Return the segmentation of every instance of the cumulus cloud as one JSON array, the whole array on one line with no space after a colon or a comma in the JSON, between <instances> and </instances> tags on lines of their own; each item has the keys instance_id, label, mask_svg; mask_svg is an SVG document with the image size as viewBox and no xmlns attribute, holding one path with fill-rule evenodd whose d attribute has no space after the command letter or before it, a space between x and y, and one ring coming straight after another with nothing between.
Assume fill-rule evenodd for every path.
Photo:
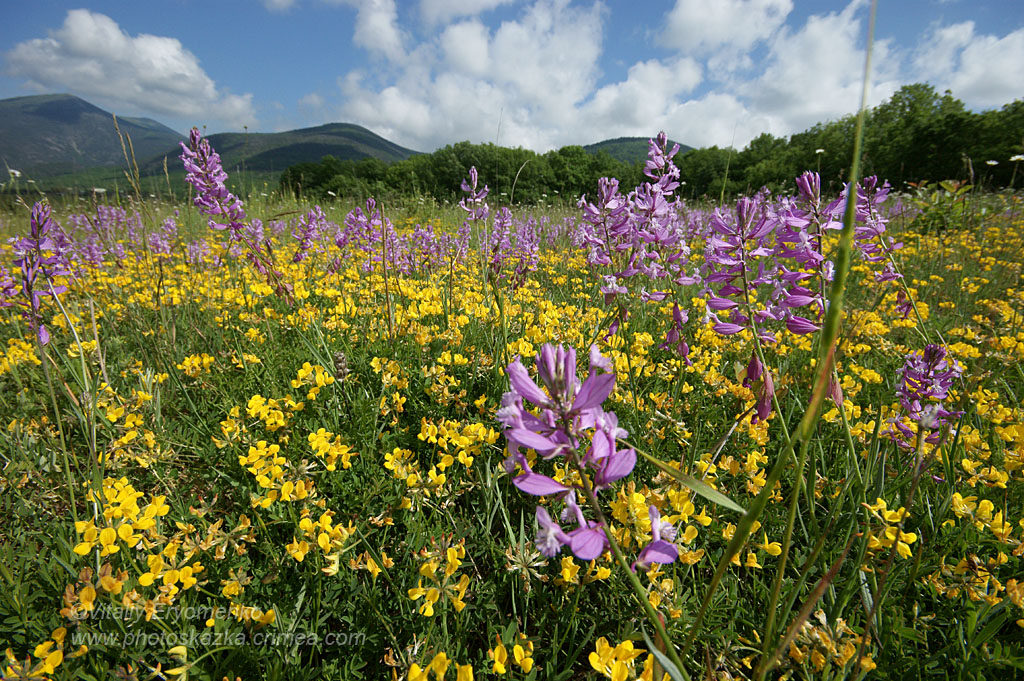
<instances>
[{"instance_id":1,"label":"cumulus cloud","mask_svg":"<svg viewBox=\"0 0 1024 681\"><path fill-rule=\"evenodd\" d=\"M449 22L453 19L468 16L472 17L512 2L515 0L420 0L420 13L427 25L432 25Z\"/></svg>"},{"instance_id":2,"label":"cumulus cloud","mask_svg":"<svg viewBox=\"0 0 1024 681\"><path fill-rule=\"evenodd\" d=\"M588 127L597 130L607 130L607 136L642 136L651 134L652 126L663 125L679 106L679 97L692 91L702 80L702 68L697 61L685 57L670 61L650 60L634 64L628 71L626 80L604 86L598 90L580 112Z\"/></svg>"},{"instance_id":3,"label":"cumulus cloud","mask_svg":"<svg viewBox=\"0 0 1024 681\"><path fill-rule=\"evenodd\" d=\"M611 10L600 0L587 4L565 0L531 0L517 7L515 18L496 22L484 15L509 0L420 0L418 9L399 15L392 0L325 0L358 6L357 41L363 26L376 27L377 37L362 43L368 51L389 57L386 68L355 70L338 79L344 102L334 113L343 120L352 120L410 147L426 151L463 139L543 150L619 136L648 136L665 129L671 137L693 145L743 146L763 131L782 137L855 112L860 103L869 1L853 0L795 21L792 0L677 0L661 19L662 30L650 36L666 53L625 63L625 75L607 80L602 72L606 35L621 28L605 26ZM974 109L998 105L1020 96L1020 64L1024 64L1024 28L1003 36L979 35L973 22L935 26L914 46L883 37L875 40L869 106L877 105L906 83L927 80L940 89L949 88ZM418 22L416 29L403 31L403 22Z\"/></svg>"},{"instance_id":4,"label":"cumulus cloud","mask_svg":"<svg viewBox=\"0 0 1024 681\"><path fill-rule=\"evenodd\" d=\"M913 59L913 66L919 78L927 80L940 90L948 89L971 108L990 108L999 106L1024 94L1022 83L1024 64L1024 29L1018 29L1001 38L991 35L977 35L974 22L969 21L945 26L934 26L918 48Z\"/></svg>"},{"instance_id":5,"label":"cumulus cloud","mask_svg":"<svg viewBox=\"0 0 1024 681\"><path fill-rule=\"evenodd\" d=\"M763 131L784 136L854 111L859 102L864 53L865 1L853 0L843 11L810 16L803 25L785 26L792 0L726 0L710 4L681 0L665 15L666 30L656 40L672 49L668 56L634 62L622 79L599 83L607 9L601 2L582 7L565 0L538 0L524 7L516 18L491 28L478 17L453 21L414 47L416 58L409 58L392 73L353 71L338 80L345 100L338 113L414 149L431 150L457 140L519 145L540 151L618 136L649 136L663 129L677 139L696 145L742 146ZM717 60L749 51L760 44L766 56L744 80L715 72ZM875 104L897 88L892 65L883 66L873 100ZM420 10L450 19L438 8L457 6L436 0L423 0ZM874 45L882 65L893 61L885 40ZM468 15L491 3L485 1L464 11Z\"/></svg>"},{"instance_id":6,"label":"cumulus cloud","mask_svg":"<svg viewBox=\"0 0 1024 681\"><path fill-rule=\"evenodd\" d=\"M408 42L408 38L398 25L398 14L395 0L331 0L336 4L340 2L356 8L357 12L353 36L353 42L371 53L381 55L393 62L403 61L406 56L405 46Z\"/></svg>"},{"instance_id":7,"label":"cumulus cloud","mask_svg":"<svg viewBox=\"0 0 1024 681\"><path fill-rule=\"evenodd\" d=\"M503 22L493 33L475 18L449 25L436 38L417 47L417 58L409 58L391 82L376 89L365 72L353 71L339 80L345 101L340 114L414 149L431 150L455 140L492 141L543 150L561 144L567 134L576 133L578 109L593 90L599 73L604 6L598 2L588 7L574 7L566 0L540 0L524 10L517 20Z\"/></svg>"},{"instance_id":8,"label":"cumulus cloud","mask_svg":"<svg viewBox=\"0 0 1024 681\"><path fill-rule=\"evenodd\" d=\"M352 72L339 81L346 101L339 113L417 150L430 150L459 139L527 146L540 151L568 144L580 144L617 136L648 136L662 130L693 145L742 145L765 130L781 136L857 109L863 63L863 0L853 0L843 11L813 16L795 29L783 25L792 7L791 0L727 0L709 5L680 0L666 16L668 28L658 41L676 41L670 56L634 62L621 80L599 84L606 7L599 2L584 8L562 0L539 0L523 8L519 17L491 29L477 17L451 23L417 46L419 58L409 60L392 76L376 86L370 81L380 73ZM746 51L756 44L763 44L767 57L746 81L725 83L713 67L723 54ZM896 89L887 71L875 95L876 102ZM875 44L885 64L888 44L880 40Z\"/></svg>"},{"instance_id":9,"label":"cumulus cloud","mask_svg":"<svg viewBox=\"0 0 1024 681\"><path fill-rule=\"evenodd\" d=\"M31 86L41 91L65 90L112 107L202 121L212 118L234 127L255 124L252 95L234 95L220 90L200 66L198 59L175 38L141 34L133 37L124 32L115 21L105 15L82 9L69 11L62 27L48 37L21 42L6 54L7 70L11 75L27 79Z\"/></svg>"},{"instance_id":10,"label":"cumulus cloud","mask_svg":"<svg viewBox=\"0 0 1024 681\"><path fill-rule=\"evenodd\" d=\"M488 28L478 21L473 20L451 25L445 28L439 39L440 44L449 68L456 72L482 77L490 71L490 38Z\"/></svg>"},{"instance_id":11,"label":"cumulus cloud","mask_svg":"<svg viewBox=\"0 0 1024 681\"><path fill-rule=\"evenodd\" d=\"M773 122L772 128L765 130L776 135L784 135L803 130L818 122L834 119L856 111L860 104L865 56L864 3L854 0L843 11L810 16L804 25L795 30L785 27L772 40L766 67L757 78L736 89L748 100L751 107ZM891 42L877 39L873 47L873 71L869 105L878 104L898 88L898 57L892 53Z\"/></svg>"},{"instance_id":12,"label":"cumulus cloud","mask_svg":"<svg viewBox=\"0 0 1024 681\"><path fill-rule=\"evenodd\" d=\"M661 44L687 54L706 54L723 48L746 50L769 37L782 26L794 6L791 0L694 0L678 0L666 18L666 26L658 38Z\"/></svg>"}]
</instances>

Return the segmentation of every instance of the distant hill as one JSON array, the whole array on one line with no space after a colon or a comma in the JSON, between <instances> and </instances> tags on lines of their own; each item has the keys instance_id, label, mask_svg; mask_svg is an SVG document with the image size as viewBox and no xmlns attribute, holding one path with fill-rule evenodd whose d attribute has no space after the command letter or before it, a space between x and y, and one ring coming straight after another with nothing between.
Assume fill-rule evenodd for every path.
<instances>
[{"instance_id":1,"label":"distant hill","mask_svg":"<svg viewBox=\"0 0 1024 681\"><path fill-rule=\"evenodd\" d=\"M619 137L621 138L609 139L582 147L589 153L596 154L602 150L617 160L629 163L647 160L649 138L643 137ZM680 155L684 154L694 148L680 143ZM670 149L675 142L670 140Z\"/></svg>"},{"instance_id":2,"label":"distant hill","mask_svg":"<svg viewBox=\"0 0 1024 681\"><path fill-rule=\"evenodd\" d=\"M0 100L0 171L5 171L4 165L36 180L51 179L63 185L74 185L76 177L106 185L123 174L124 158L111 113L73 95L62 94L20 97ZM343 123L331 124L279 133L218 133L208 137L229 173L243 169L262 176L280 172L296 163L320 160L326 154L343 160L374 157L388 162L407 158L417 153L393 143L358 125ZM188 137L152 119L118 116L120 131L131 139L142 176L163 174L165 157L172 177L180 170L180 142Z\"/></svg>"},{"instance_id":3,"label":"distant hill","mask_svg":"<svg viewBox=\"0 0 1024 681\"><path fill-rule=\"evenodd\" d=\"M239 170L280 172L292 165L303 162L319 162L323 156L331 155L341 160L356 160L371 156L387 162L402 160L418 153L393 143L360 126L346 123L331 123L326 125L277 133L221 133L209 135L208 139L221 158L223 166L228 173ZM140 167L142 174L162 174L163 158L166 154L169 166L175 165L181 148L176 145Z\"/></svg>"},{"instance_id":4,"label":"distant hill","mask_svg":"<svg viewBox=\"0 0 1024 681\"><path fill-rule=\"evenodd\" d=\"M46 177L100 167L124 167L124 157L120 141L116 133L112 114L72 95L63 94L20 97L0 100L0 162L33 178ZM151 119L118 117L118 125L122 133L130 136L137 160L147 159L162 152L182 139L181 134Z\"/></svg>"}]
</instances>

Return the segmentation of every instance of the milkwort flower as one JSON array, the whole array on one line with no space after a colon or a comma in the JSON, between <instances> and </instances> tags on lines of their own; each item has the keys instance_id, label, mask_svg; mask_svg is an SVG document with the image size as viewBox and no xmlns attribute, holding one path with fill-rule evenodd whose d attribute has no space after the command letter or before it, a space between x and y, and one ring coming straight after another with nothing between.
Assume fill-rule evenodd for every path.
<instances>
[{"instance_id":1,"label":"milkwort flower","mask_svg":"<svg viewBox=\"0 0 1024 681\"><path fill-rule=\"evenodd\" d=\"M33 206L30 221L30 235L15 242L14 250L17 257L12 263L21 269L21 291L24 297L20 304L25 307L25 313L31 329L35 332L41 344L46 346L50 339L50 334L42 320L41 310L41 297L46 296L55 297L67 291L67 287L53 282L58 277L71 275L64 253L58 247L51 233L55 226L49 205L39 202Z\"/></svg>"},{"instance_id":2,"label":"milkwort flower","mask_svg":"<svg viewBox=\"0 0 1024 681\"><path fill-rule=\"evenodd\" d=\"M629 284L643 277L650 283L639 284L636 296L642 303L659 303L673 296L671 284L681 286L697 283L701 278L688 270L690 251L685 235L687 226L682 216L683 203L674 193L680 187L679 170L672 160L679 150L679 144L670 145L666 134L662 132L648 141L648 160L643 171L648 179L627 196L620 194L617 180L606 178L599 180L596 202L588 202L584 195L578 204L584 214L578 241L589 249L588 262L618 270L604 277L605 285L601 288L606 305L617 304L616 317L609 326L607 337L614 335L629 315L626 301L616 299L630 293ZM673 308L673 322L660 348L676 351L688 365L689 346L682 337L682 326L686 321L686 314L675 304ZM647 285L656 290L647 291Z\"/></svg>"},{"instance_id":3,"label":"milkwort flower","mask_svg":"<svg viewBox=\"0 0 1024 681\"><path fill-rule=\"evenodd\" d=\"M949 396L949 392L956 380L962 375L963 367L956 359L949 357L947 350L941 345L928 344L923 351L908 354L900 374L899 401L909 419L918 425L918 429L931 431L923 440L934 445L939 444L946 435L944 426L952 426L953 422L961 416L964 412L947 410L943 403ZM890 429L885 432L902 447L910 449L915 447L915 432L897 417L889 420Z\"/></svg>"},{"instance_id":4,"label":"milkwort flower","mask_svg":"<svg viewBox=\"0 0 1024 681\"><path fill-rule=\"evenodd\" d=\"M19 287L10 273L1 263L0 266L0 308L15 306Z\"/></svg>"},{"instance_id":5,"label":"milkwort flower","mask_svg":"<svg viewBox=\"0 0 1024 681\"><path fill-rule=\"evenodd\" d=\"M261 223L254 219L249 223L241 200L228 190L225 184L228 176L223 169L220 157L213 149L208 140L202 137L197 128L193 127L190 133L189 144L181 143L182 153L180 157L186 171L186 181L193 186L196 192L193 202L202 213L210 216L207 226L216 231L229 230L229 247L243 244L248 248L247 257L256 270L267 277L269 282L274 283L276 291L290 297L290 285L281 281L281 275L274 267L268 240L263 239Z\"/></svg>"},{"instance_id":6,"label":"milkwort flower","mask_svg":"<svg viewBox=\"0 0 1024 681\"><path fill-rule=\"evenodd\" d=\"M485 200L489 192L487 184L482 189L478 189L478 174L475 166L470 168L470 179L461 181L461 189L467 194L459 203L460 207L467 212L467 221L480 222L486 220L490 212L489 207Z\"/></svg>"},{"instance_id":7,"label":"milkwort flower","mask_svg":"<svg viewBox=\"0 0 1024 681\"><path fill-rule=\"evenodd\" d=\"M557 522L542 505L535 510L539 528L535 544L544 556L553 557L566 545L581 560L594 560L606 550L608 543L602 523L587 519L577 499L578 492L588 499L630 474L636 464L636 452L632 448L618 449L618 439L628 436L614 413L603 411L602 404L615 387L615 376L611 362L591 346L588 377L581 382L576 375L576 349L544 344L536 367L543 389L533 381L518 358L507 367L511 390L504 395L497 417L504 425L509 454L504 466L511 475L518 467L521 471L512 482L521 491L537 496L558 496L564 501L565 506ZM523 448L535 450L545 461L561 456L576 475L568 476L578 481L564 483L532 470ZM649 562L668 562L669 549L659 543L641 557ZM526 401L538 408L537 414L527 410ZM567 532L558 522L576 526ZM656 533L653 543L664 540Z\"/></svg>"},{"instance_id":8,"label":"milkwort flower","mask_svg":"<svg viewBox=\"0 0 1024 681\"><path fill-rule=\"evenodd\" d=\"M296 263L303 261L312 246L326 230L328 222L324 212L320 206L316 204L301 220L293 235L299 242L292 261Z\"/></svg>"},{"instance_id":9,"label":"milkwort flower","mask_svg":"<svg viewBox=\"0 0 1024 681\"><path fill-rule=\"evenodd\" d=\"M588 263L611 266L614 251L628 249L628 242L622 247L622 237L628 234L628 227L630 216L628 198L619 193L619 181L613 178L599 178L596 204L587 202L585 196L581 196L578 206L582 209L584 224L580 226L582 241L589 248Z\"/></svg>"},{"instance_id":10,"label":"milkwort flower","mask_svg":"<svg viewBox=\"0 0 1024 681\"><path fill-rule=\"evenodd\" d=\"M215 152L207 139L203 138L197 128L193 127L190 133L189 144L181 143L182 153L180 157L186 171L186 181L193 186L196 192L193 202L205 214L211 216L208 225L213 230L229 230L233 241L241 239L241 231L246 220L246 214L241 201L229 191L225 184L228 177L222 166L220 156Z\"/></svg>"},{"instance_id":11,"label":"milkwort flower","mask_svg":"<svg viewBox=\"0 0 1024 681\"><path fill-rule=\"evenodd\" d=\"M165 260L170 258L172 254L174 245L177 239L177 221L172 217L168 217L162 222L160 230L150 233L147 238L147 243L150 250L157 257Z\"/></svg>"}]
</instances>

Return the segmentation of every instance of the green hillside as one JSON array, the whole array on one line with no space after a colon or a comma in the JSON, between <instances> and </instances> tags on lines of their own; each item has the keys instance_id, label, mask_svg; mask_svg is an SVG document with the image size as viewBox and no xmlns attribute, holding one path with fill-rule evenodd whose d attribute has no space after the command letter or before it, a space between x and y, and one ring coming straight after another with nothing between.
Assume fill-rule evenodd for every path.
<instances>
[{"instance_id":1,"label":"green hillside","mask_svg":"<svg viewBox=\"0 0 1024 681\"><path fill-rule=\"evenodd\" d=\"M87 169L124 167L124 155L115 127L113 115L75 96L62 94L20 97L0 100L0 163L36 179L77 172ZM181 134L151 119L118 117L117 122L122 133L131 137L137 159L146 159L162 152L182 139Z\"/></svg>"},{"instance_id":2,"label":"green hillside","mask_svg":"<svg viewBox=\"0 0 1024 681\"><path fill-rule=\"evenodd\" d=\"M341 160L356 160L371 157L387 162L402 160L418 153L393 143L360 126L346 123L331 123L316 127L276 133L221 133L209 135L208 139L221 158L224 168L229 174L240 170L279 173L291 165L304 162L317 162L329 154ZM176 162L181 150L176 146L139 167L143 174L161 174L163 170L163 156L167 155L169 167Z\"/></svg>"},{"instance_id":3,"label":"green hillside","mask_svg":"<svg viewBox=\"0 0 1024 681\"><path fill-rule=\"evenodd\" d=\"M588 153L595 154L602 151L607 153L617 160L628 163L644 162L647 158L649 137L621 137L598 142L583 147ZM694 148L680 143L680 156ZM675 142L670 141L673 145Z\"/></svg>"}]
</instances>

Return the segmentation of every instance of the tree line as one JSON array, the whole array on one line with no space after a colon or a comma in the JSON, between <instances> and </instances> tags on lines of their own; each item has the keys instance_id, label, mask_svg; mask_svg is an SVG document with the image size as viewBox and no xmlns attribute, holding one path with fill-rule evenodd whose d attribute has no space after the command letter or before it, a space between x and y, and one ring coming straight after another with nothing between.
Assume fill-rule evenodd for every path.
<instances>
[{"instance_id":1,"label":"tree line","mask_svg":"<svg viewBox=\"0 0 1024 681\"><path fill-rule=\"evenodd\" d=\"M473 165L491 189L492 204L575 202L581 194L595 192L599 177L616 177L628 189L642 181L643 162L624 162L604 152L590 153L580 146L569 146L542 154L525 149L461 142L390 164L372 157L356 161L325 157L318 163L301 163L287 168L280 180L283 189L321 200L333 196L361 199L366 197L429 196L442 203L459 200L461 183ZM1024 101L1017 100L998 109L972 113L948 91L940 94L928 83L902 86L892 97L871 110L867 120L863 165L866 174L875 174L901 189L911 182L959 179L992 189L1024 183L1024 172L1019 179L1015 170L1024 151ZM687 151L674 159L681 171L682 195L690 199L730 197L767 187L775 191L791 191L795 177L809 169L821 173L823 187L838 188L846 178L852 154L855 114L820 124L786 138L762 133L741 150L715 146Z\"/></svg>"}]
</instances>

